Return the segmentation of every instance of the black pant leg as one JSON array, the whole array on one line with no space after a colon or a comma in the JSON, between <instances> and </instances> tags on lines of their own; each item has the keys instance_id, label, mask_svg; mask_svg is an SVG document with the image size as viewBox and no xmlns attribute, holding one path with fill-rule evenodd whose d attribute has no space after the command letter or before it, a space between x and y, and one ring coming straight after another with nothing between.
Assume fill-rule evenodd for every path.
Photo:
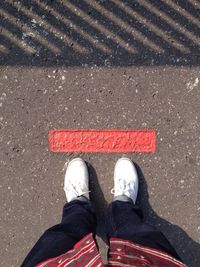
<instances>
[{"instance_id":1,"label":"black pant leg","mask_svg":"<svg viewBox=\"0 0 200 267\"><path fill-rule=\"evenodd\" d=\"M87 234L91 233L95 234L96 228L96 218L93 207L89 201L74 200L66 204L63 209L63 214L61 223L54 226L47 230L40 238L29 253L20 267L32 267L41 262L49 258L53 258L62 254L73 248L74 245Z\"/></svg>"},{"instance_id":2,"label":"black pant leg","mask_svg":"<svg viewBox=\"0 0 200 267\"><path fill-rule=\"evenodd\" d=\"M143 222L143 216L142 212L139 207L135 205L131 202L120 201L116 200L111 203L108 209L107 224L107 234L108 238L113 237L124 239L134 242L141 245L146 246L160 250L169 254L175 258L181 260L177 253L164 235L154 227L148 224Z\"/></svg>"}]
</instances>

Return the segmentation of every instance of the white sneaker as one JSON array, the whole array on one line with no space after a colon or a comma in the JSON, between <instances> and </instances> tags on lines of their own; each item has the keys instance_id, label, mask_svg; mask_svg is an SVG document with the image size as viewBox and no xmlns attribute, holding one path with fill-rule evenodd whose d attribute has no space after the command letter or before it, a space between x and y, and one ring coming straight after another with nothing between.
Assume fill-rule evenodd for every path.
<instances>
[{"instance_id":1,"label":"white sneaker","mask_svg":"<svg viewBox=\"0 0 200 267\"><path fill-rule=\"evenodd\" d=\"M111 191L114 195L114 197L121 196L126 196L129 198L133 200L134 204L135 204L138 192L138 184L139 186L138 177L137 171L135 167L135 166L131 160L127 158L120 158L117 162L115 166L114 173L114 187L112 191Z\"/></svg>"},{"instance_id":2,"label":"white sneaker","mask_svg":"<svg viewBox=\"0 0 200 267\"><path fill-rule=\"evenodd\" d=\"M89 175L87 166L85 162L80 158L76 158L69 162L65 175L64 184L64 189L66 196L68 202L80 196L84 196L88 198L89 200Z\"/></svg>"}]
</instances>

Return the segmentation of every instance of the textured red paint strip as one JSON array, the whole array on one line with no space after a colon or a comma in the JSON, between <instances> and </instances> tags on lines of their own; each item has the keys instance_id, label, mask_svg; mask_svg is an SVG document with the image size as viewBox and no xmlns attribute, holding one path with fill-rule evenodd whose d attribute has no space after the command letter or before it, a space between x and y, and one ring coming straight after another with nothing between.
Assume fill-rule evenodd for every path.
<instances>
[{"instance_id":1,"label":"textured red paint strip","mask_svg":"<svg viewBox=\"0 0 200 267\"><path fill-rule=\"evenodd\" d=\"M51 151L56 152L155 152L156 148L156 130L81 130L83 129L77 130L67 129L65 130L49 130L49 147Z\"/></svg>"}]
</instances>

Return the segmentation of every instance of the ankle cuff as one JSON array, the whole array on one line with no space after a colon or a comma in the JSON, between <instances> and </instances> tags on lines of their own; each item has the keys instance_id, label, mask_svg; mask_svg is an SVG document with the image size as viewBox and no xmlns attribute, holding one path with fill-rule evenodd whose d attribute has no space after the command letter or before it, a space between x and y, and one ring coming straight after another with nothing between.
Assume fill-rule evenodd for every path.
<instances>
[{"instance_id":1,"label":"ankle cuff","mask_svg":"<svg viewBox=\"0 0 200 267\"><path fill-rule=\"evenodd\" d=\"M117 201L118 199L118 201L129 202L133 204L134 204L133 200L127 196L125 195L118 195L120 196L115 196L113 199L113 201Z\"/></svg>"},{"instance_id":2,"label":"ankle cuff","mask_svg":"<svg viewBox=\"0 0 200 267\"><path fill-rule=\"evenodd\" d=\"M84 202L90 202L90 201L86 196L82 195L83 196L76 197L71 200L72 201L76 200Z\"/></svg>"}]
</instances>

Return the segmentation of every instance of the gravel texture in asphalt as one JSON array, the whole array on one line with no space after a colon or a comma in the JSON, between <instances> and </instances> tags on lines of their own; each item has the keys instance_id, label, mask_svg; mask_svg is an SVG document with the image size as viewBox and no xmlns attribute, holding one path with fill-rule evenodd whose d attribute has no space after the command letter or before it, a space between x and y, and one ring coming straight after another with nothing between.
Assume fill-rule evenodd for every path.
<instances>
[{"instance_id":1,"label":"gravel texture in asphalt","mask_svg":"<svg viewBox=\"0 0 200 267\"><path fill-rule=\"evenodd\" d=\"M155 129L157 133L157 146L156 153L126 153L137 165L140 175L140 204L143 209L146 221L153 224L164 232L189 267L199 267L200 257L200 119L200 79L199 2L194 0L184 1L121 1L117 0L107 1L35 1L10 1L1 2L0 41L0 192L1 205L0 218L0 251L1 263L3 267L19 266L28 252L42 233L47 229L60 221L62 209L65 199L63 188L65 163L77 156L87 161L90 169L92 198L99 220L98 235L102 236L105 210L107 205L112 199L111 190L113 186L113 171L115 162L123 153L53 153L48 150L48 130L53 129L112 129ZM105 261L107 248L102 239L98 237L101 252Z\"/></svg>"}]
</instances>

